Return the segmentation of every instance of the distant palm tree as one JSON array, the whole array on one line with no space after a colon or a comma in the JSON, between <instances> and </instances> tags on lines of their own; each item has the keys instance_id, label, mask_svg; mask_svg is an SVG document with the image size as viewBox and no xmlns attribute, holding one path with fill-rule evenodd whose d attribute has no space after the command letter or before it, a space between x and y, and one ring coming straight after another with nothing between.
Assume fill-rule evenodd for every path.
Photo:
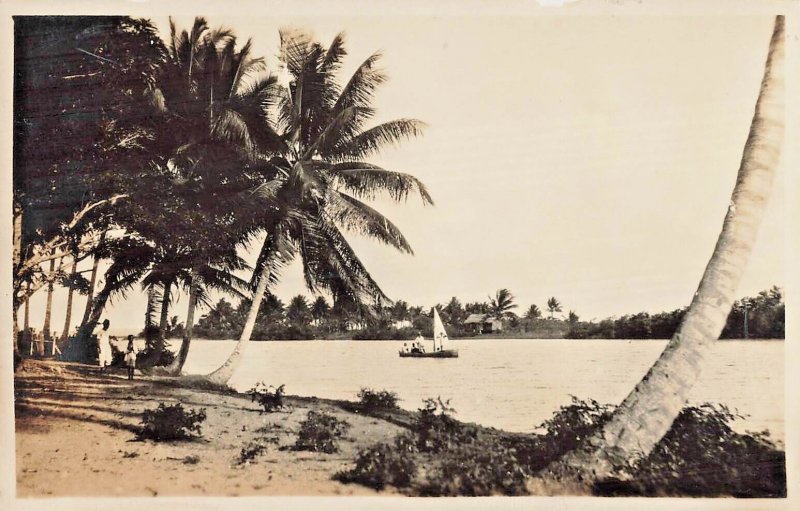
<instances>
[{"instance_id":1,"label":"distant palm tree","mask_svg":"<svg viewBox=\"0 0 800 511\"><path fill-rule=\"evenodd\" d=\"M536 304L532 304L526 312L525 314L525 318L530 320L534 320L540 318L541 316L541 311Z\"/></svg>"},{"instance_id":2,"label":"distant palm tree","mask_svg":"<svg viewBox=\"0 0 800 511\"><path fill-rule=\"evenodd\" d=\"M567 320L570 325L574 325L578 323L579 321L579 316L572 310L570 310L568 314L568 320Z\"/></svg>"},{"instance_id":3,"label":"distant palm tree","mask_svg":"<svg viewBox=\"0 0 800 511\"><path fill-rule=\"evenodd\" d=\"M330 312L330 307L329 305L323 296L318 296L314 302L311 307L311 314L314 319L315 324L319 325L322 320L327 317Z\"/></svg>"},{"instance_id":4,"label":"distant palm tree","mask_svg":"<svg viewBox=\"0 0 800 511\"><path fill-rule=\"evenodd\" d=\"M286 313L288 319L293 322L305 325L309 322L311 316L311 312L306 298L302 295L298 295L293 297L289 304Z\"/></svg>"},{"instance_id":5,"label":"distant palm tree","mask_svg":"<svg viewBox=\"0 0 800 511\"><path fill-rule=\"evenodd\" d=\"M497 291L494 298L490 297L489 310L491 316L497 319L501 319L513 317L514 313L510 309L516 308L517 304L513 303L514 297L508 289L503 288Z\"/></svg>"},{"instance_id":6,"label":"distant palm tree","mask_svg":"<svg viewBox=\"0 0 800 511\"><path fill-rule=\"evenodd\" d=\"M547 300L547 306L550 313L550 318L553 319L556 312L562 312L562 307L558 300L554 296Z\"/></svg>"}]
</instances>

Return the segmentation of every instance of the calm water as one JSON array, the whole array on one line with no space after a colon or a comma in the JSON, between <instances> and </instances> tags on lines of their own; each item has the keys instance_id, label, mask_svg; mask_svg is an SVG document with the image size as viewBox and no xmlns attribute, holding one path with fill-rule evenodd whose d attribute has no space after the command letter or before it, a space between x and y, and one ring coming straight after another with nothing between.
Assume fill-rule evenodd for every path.
<instances>
[{"instance_id":1,"label":"calm water","mask_svg":"<svg viewBox=\"0 0 800 511\"><path fill-rule=\"evenodd\" d=\"M408 409L420 408L423 398L439 396L450 399L459 419L513 431L530 432L562 405L569 404L571 395L583 398L592 398L602 403L619 403L659 355L667 341L582 340L504 340L485 341L465 340L451 341L447 347L459 349L459 359L400 359L397 353L403 342L351 341L254 342L249 345L243 362L230 384L238 390L247 390L259 381L274 385L285 384L289 394L353 400L361 387L394 391L401 399L401 407ZM691 401L723 403L749 417L735 424L736 429L757 431L768 429L775 440L782 441L784 436L783 410L784 396L784 343L779 341L725 341L716 344L713 354L691 396ZM235 345L234 341L194 341L186 365L186 372L203 374L215 369L225 360Z\"/></svg>"}]
</instances>

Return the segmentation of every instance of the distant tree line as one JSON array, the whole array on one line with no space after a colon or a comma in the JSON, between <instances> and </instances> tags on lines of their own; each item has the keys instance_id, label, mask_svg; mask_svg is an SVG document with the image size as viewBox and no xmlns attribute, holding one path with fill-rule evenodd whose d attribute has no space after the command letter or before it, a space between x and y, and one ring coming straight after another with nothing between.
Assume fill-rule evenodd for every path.
<instances>
[{"instance_id":1,"label":"distant tree line","mask_svg":"<svg viewBox=\"0 0 800 511\"><path fill-rule=\"evenodd\" d=\"M428 337L432 336L431 308L409 305L405 300L399 300L388 306L377 307L369 310L331 306L322 295L311 301L301 294L293 297L287 306L274 295L269 295L261 305L253 333L254 340L303 339L351 339L395 340L410 339L421 333ZM672 336L683 318L686 308L653 314L642 312L598 321L581 321L577 313L571 309L564 317L556 317L555 313L562 310L562 304L553 296L547 302L548 317L543 317L540 308L533 303L521 317L511 310L516 307L513 295L506 289L501 289L486 301L463 303L455 296L446 303L435 305L451 338L471 337L476 334L463 323L472 313L502 320L502 337L637 339L666 339ZM774 287L753 297L745 297L735 303L721 338L753 338L768 339L784 337L785 316L783 296L780 288ZM199 337L209 339L228 339L234 337L245 321L250 305L246 299L235 306L223 298L202 317L193 329Z\"/></svg>"},{"instance_id":2,"label":"distant tree line","mask_svg":"<svg viewBox=\"0 0 800 511\"><path fill-rule=\"evenodd\" d=\"M724 339L741 339L745 338L774 339L785 337L785 306L781 289L773 285L772 289L761 291L756 297L745 297L735 302L720 337ZM683 308L650 315L646 312L605 319L599 322L582 322L578 321L571 323L567 337L579 339L592 338L615 339L667 339L672 337L682 320L687 308Z\"/></svg>"}]
</instances>

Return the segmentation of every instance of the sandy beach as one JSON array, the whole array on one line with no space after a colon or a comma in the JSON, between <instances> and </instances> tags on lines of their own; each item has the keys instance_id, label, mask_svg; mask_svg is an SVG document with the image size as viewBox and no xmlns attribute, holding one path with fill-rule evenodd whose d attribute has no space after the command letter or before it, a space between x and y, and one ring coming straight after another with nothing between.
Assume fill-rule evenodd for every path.
<instances>
[{"instance_id":1,"label":"sandy beach","mask_svg":"<svg viewBox=\"0 0 800 511\"><path fill-rule=\"evenodd\" d=\"M300 495L375 495L379 493L363 486L342 484L331 478L336 472L350 467L358 450L394 435L403 428L390 422L346 411L334 402L309 398L287 397L287 411L265 414L245 395L177 387L168 381L138 376L130 383L120 371L102 375L96 367L47 361L28 360L15 377L17 497L118 496L191 496ZM189 409L205 408L208 418L202 425L202 437L193 441L155 442L136 438L142 410L155 407L161 402L172 404L179 402ZM340 444L340 452L333 454L291 451L279 448L293 445L299 425L309 410L325 411L349 422L353 426ZM265 437L277 438L277 443L250 463L237 463L242 448ZM394 495L393 489L385 489L380 495Z\"/></svg>"}]
</instances>

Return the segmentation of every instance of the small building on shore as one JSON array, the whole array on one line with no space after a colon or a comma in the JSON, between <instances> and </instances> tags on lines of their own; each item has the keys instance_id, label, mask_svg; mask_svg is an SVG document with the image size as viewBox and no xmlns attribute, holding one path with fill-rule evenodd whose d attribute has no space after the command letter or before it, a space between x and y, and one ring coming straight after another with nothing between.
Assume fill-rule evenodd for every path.
<instances>
[{"instance_id":1,"label":"small building on shore","mask_svg":"<svg viewBox=\"0 0 800 511\"><path fill-rule=\"evenodd\" d=\"M487 314L470 314L463 323L468 331L477 334L484 334L502 331L502 323L499 319L494 318Z\"/></svg>"}]
</instances>

